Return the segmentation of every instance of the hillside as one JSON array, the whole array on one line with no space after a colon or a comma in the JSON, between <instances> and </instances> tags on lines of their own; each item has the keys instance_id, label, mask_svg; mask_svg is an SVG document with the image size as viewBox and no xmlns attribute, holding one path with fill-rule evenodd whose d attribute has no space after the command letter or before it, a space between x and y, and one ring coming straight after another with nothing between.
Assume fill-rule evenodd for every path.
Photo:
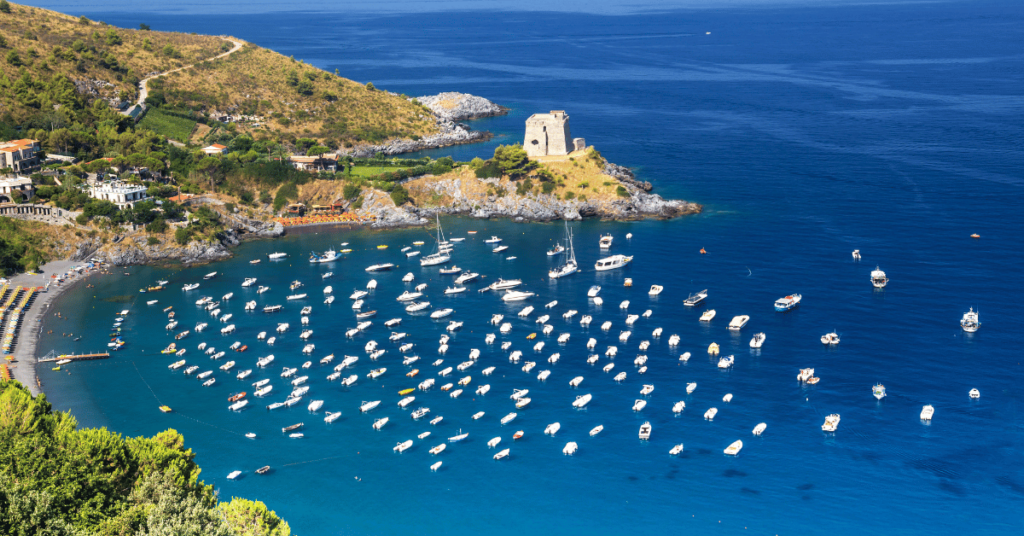
<instances>
[{"instance_id":1,"label":"hillside","mask_svg":"<svg viewBox=\"0 0 1024 536\"><path fill-rule=\"evenodd\" d=\"M394 94L349 80L249 43L236 52L212 61L204 61L232 49L232 42L223 37L120 28L43 9L9 3L10 12L0 12L0 121L13 125L47 125L56 105L79 110L98 97L115 106L139 98L138 81L155 74L187 67L149 82L148 105L173 109L174 114L192 114L197 118L246 115L235 130L251 133L255 139L293 140L297 137L315 138L331 147L398 138L416 139L439 131L430 110Z\"/></svg>"},{"instance_id":2,"label":"hillside","mask_svg":"<svg viewBox=\"0 0 1024 536\"><path fill-rule=\"evenodd\" d=\"M137 82L148 74L177 68L219 54L226 41L217 37L164 32L121 29L101 23L48 10L10 3L10 13L0 12L0 59L3 89L0 93L0 107L7 122L20 123L39 113L46 103L39 102L31 92L24 93L8 89L27 74L32 80L48 82L58 75L63 75L73 82L78 93L89 99L97 97L114 102L134 99L137 95Z\"/></svg>"}]
</instances>

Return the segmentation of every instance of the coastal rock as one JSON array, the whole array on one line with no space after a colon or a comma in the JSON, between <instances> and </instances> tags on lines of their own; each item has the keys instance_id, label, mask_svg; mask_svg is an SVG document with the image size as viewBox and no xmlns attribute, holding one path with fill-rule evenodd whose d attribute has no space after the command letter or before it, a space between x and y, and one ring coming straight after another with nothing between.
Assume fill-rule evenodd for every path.
<instances>
[{"instance_id":1,"label":"coastal rock","mask_svg":"<svg viewBox=\"0 0 1024 536\"><path fill-rule=\"evenodd\" d=\"M492 134L488 132L474 131L466 125L446 120L438 119L439 133L414 140L395 139L381 145L363 145L341 153L360 158L368 158L380 153L390 156L415 151L485 141L491 138Z\"/></svg>"},{"instance_id":2,"label":"coastal rock","mask_svg":"<svg viewBox=\"0 0 1024 536\"><path fill-rule=\"evenodd\" d=\"M454 92L445 92L437 95L416 97L416 100L431 110L434 115L442 120L454 122L477 118L497 116L507 114L509 109L494 103L485 98L469 94Z\"/></svg>"},{"instance_id":3,"label":"coastal rock","mask_svg":"<svg viewBox=\"0 0 1024 536\"><path fill-rule=\"evenodd\" d=\"M211 242L193 241L183 247L176 244L164 244L148 245L144 235L127 238L115 244L108 244L91 257L101 258L111 264L121 266L147 264L176 261L186 264L200 264L228 258L231 254L225 245L220 242Z\"/></svg>"},{"instance_id":4,"label":"coastal rock","mask_svg":"<svg viewBox=\"0 0 1024 536\"><path fill-rule=\"evenodd\" d=\"M653 188L650 182L637 180L634 173L626 167L608 162L606 162L602 171L603 174L610 176L628 185L632 185L636 188L649 193Z\"/></svg>"},{"instance_id":5,"label":"coastal rock","mask_svg":"<svg viewBox=\"0 0 1024 536\"><path fill-rule=\"evenodd\" d=\"M359 216L372 221L370 226L374 228L388 228L424 225L429 221L421 217L414 212L396 206L387 193L376 190L365 190L362 207L356 211Z\"/></svg>"}]
</instances>

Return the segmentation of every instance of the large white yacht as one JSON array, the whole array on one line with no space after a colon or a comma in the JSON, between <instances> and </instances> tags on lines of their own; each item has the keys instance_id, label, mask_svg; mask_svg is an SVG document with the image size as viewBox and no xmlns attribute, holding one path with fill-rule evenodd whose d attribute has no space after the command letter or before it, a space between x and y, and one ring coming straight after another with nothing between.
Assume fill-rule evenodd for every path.
<instances>
[{"instance_id":1,"label":"large white yacht","mask_svg":"<svg viewBox=\"0 0 1024 536\"><path fill-rule=\"evenodd\" d=\"M522 280L516 279L510 280L506 280L499 278L499 280L493 283L486 288L492 290L506 290L514 288L523 285Z\"/></svg>"},{"instance_id":2,"label":"large white yacht","mask_svg":"<svg viewBox=\"0 0 1024 536\"><path fill-rule=\"evenodd\" d=\"M876 265L876 269L871 272L871 282L875 288L884 288L889 281L884 271L883 271Z\"/></svg>"},{"instance_id":3,"label":"large white yacht","mask_svg":"<svg viewBox=\"0 0 1024 536\"><path fill-rule=\"evenodd\" d=\"M598 260L595 264L595 271L606 271L623 267L627 265L632 261L633 257L619 254L620 255L615 255Z\"/></svg>"},{"instance_id":4,"label":"large white yacht","mask_svg":"<svg viewBox=\"0 0 1024 536\"><path fill-rule=\"evenodd\" d=\"M527 299L535 295L535 293L526 291L520 291L508 290L501 298L503 301L508 302L522 301Z\"/></svg>"},{"instance_id":5,"label":"large white yacht","mask_svg":"<svg viewBox=\"0 0 1024 536\"><path fill-rule=\"evenodd\" d=\"M962 328L965 332L972 333L976 332L980 326L979 313L974 311L972 306L968 312L964 314L960 324Z\"/></svg>"},{"instance_id":6,"label":"large white yacht","mask_svg":"<svg viewBox=\"0 0 1024 536\"><path fill-rule=\"evenodd\" d=\"M652 429L652 425L648 422L644 422L641 426L639 430L639 439L644 440L649 440L651 435Z\"/></svg>"}]
</instances>

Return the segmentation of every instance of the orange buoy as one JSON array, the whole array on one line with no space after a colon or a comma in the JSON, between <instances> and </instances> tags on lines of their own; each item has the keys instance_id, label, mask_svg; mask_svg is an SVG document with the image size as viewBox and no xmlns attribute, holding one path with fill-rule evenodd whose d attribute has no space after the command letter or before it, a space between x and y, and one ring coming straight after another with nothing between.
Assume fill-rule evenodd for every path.
<instances>
[{"instance_id":1,"label":"orange buoy","mask_svg":"<svg viewBox=\"0 0 1024 536\"><path fill-rule=\"evenodd\" d=\"M978 239L980 238L980 234L979 234L976 233L971 235L971 238Z\"/></svg>"},{"instance_id":2,"label":"orange buoy","mask_svg":"<svg viewBox=\"0 0 1024 536\"><path fill-rule=\"evenodd\" d=\"M700 250L700 254L706 254L706 250L702 247Z\"/></svg>"}]
</instances>

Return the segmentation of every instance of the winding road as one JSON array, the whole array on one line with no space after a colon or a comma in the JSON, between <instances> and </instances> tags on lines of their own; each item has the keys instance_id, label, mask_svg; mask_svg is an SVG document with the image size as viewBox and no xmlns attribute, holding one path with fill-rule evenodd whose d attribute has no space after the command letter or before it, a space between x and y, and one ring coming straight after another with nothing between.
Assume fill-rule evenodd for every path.
<instances>
[{"instance_id":1,"label":"winding road","mask_svg":"<svg viewBox=\"0 0 1024 536\"><path fill-rule=\"evenodd\" d=\"M228 51L211 58L207 59L188 65L150 76L140 81L139 85L140 93L136 105L142 107L148 95L148 82L153 79L165 76L169 74L183 70L204 62L219 59L227 56L241 49L246 42L224 37L222 38L233 43L233 48Z\"/></svg>"}]
</instances>

